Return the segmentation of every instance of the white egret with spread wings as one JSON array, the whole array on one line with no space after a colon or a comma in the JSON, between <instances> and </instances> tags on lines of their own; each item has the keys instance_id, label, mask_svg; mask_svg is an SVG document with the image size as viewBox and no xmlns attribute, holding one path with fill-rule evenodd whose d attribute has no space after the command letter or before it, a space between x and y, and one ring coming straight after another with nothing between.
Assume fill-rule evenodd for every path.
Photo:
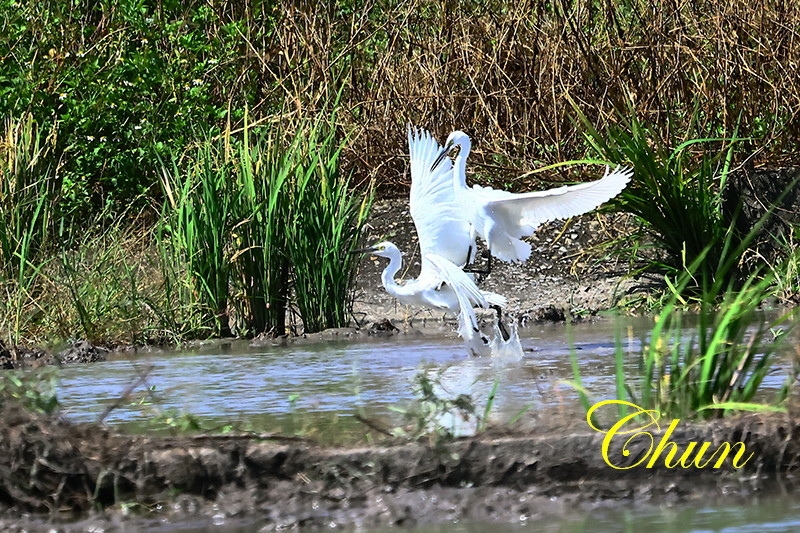
<instances>
[{"instance_id":1,"label":"white egret with spread wings","mask_svg":"<svg viewBox=\"0 0 800 533\"><path fill-rule=\"evenodd\" d=\"M506 262L519 262L529 260L531 253L531 245L521 239L533 234L539 225L548 221L573 217L592 210L619 194L631 179L633 173L631 169L618 167L611 173L607 167L604 177L595 181L534 192L516 193L475 185L471 189L466 182L466 161L471 149L470 137L461 131L455 131L449 135L445 144L431 167L431 172L439 172L441 165L451 173L456 203L462 212L461 217L468 220L470 228L470 237L457 239L457 243L463 248L461 262L471 262L474 248L464 243L477 234L485 240L491 255ZM457 150L453 169L448 155Z\"/></svg>"},{"instance_id":2,"label":"white egret with spread wings","mask_svg":"<svg viewBox=\"0 0 800 533\"><path fill-rule=\"evenodd\" d=\"M458 330L471 352L477 355L487 352L481 349L489 343L481 334L474 307L498 309L506 305L506 298L495 293L480 290L472 279L461 267L474 246L474 237L471 233L469 223L456 199L452 183L450 161L442 161L433 169L433 163L442 148L428 132L409 128L408 136L411 164L411 177L410 210L419 238L421 269L418 278L399 283L394 279L402 265L402 253L392 242L384 241L362 251L390 259L382 274L382 282L388 293L406 305L421 305L450 312L458 317Z\"/></svg>"}]
</instances>

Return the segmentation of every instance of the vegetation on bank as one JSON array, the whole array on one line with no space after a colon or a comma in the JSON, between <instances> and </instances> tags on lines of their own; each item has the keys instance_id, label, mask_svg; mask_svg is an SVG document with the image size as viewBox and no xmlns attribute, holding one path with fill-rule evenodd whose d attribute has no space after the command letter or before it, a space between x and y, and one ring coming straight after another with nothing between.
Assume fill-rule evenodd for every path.
<instances>
[{"instance_id":1,"label":"vegetation on bank","mask_svg":"<svg viewBox=\"0 0 800 533\"><path fill-rule=\"evenodd\" d=\"M306 332L347 325L356 256L348 253L356 247L372 201L371 186L354 191L338 160L345 140L338 137L329 116L302 122L289 131L247 127L237 137L228 130L222 136L205 138L192 153L172 155L162 162L163 203L154 225L144 213L129 212L112 221L103 212L87 223L63 214L57 169L40 164L49 148L41 146L39 129L28 114L22 121L8 121L0 186L6 193L0 200L0 232L3 299L0 303L0 328L8 345L82 337L97 343L133 342L144 343L223 335L284 334L287 317L297 317Z\"/></svg>"}]
</instances>

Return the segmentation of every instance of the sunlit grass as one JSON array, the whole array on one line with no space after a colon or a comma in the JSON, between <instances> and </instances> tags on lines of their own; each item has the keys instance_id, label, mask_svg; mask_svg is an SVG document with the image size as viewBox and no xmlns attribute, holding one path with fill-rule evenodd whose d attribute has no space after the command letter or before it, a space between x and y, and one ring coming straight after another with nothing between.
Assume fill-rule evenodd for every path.
<instances>
[{"instance_id":1,"label":"sunlit grass","mask_svg":"<svg viewBox=\"0 0 800 533\"><path fill-rule=\"evenodd\" d=\"M186 304L196 308L200 318L200 328L213 335L226 335L230 333L227 314L230 274L231 253L229 242L233 224L232 213L235 194L231 169L220 152L219 146L210 139L204 139L197 149L181 158L175 156L163 168L162 183L165 199L159 230L168 234L171 253L183 263L191 290L182 292L189 300Z\"/></svg>"},{"instance_id":2,"label":"sunlit grass","mask_svg":"<svg viewBox=\"0 0 800 533\"><path fill-rule=\"evenodd\" d=\"M722 196L731 166L732 150L737 138L723 139L700 138L687 140L672 148L661 142L649 126L641 123L632 112L618 124L610 126L604 131L598 131L578 108L575 113L584 126L586 139L593 151L606 160L631 165L635 176L616 202L618 209L631 213L641 222L641 232L632 248L625 253L638 253L643 240L651 242L646 270L668 275L674 279L699 257L705 258L697 264L687 289L702 289L718 283L729 283L736 274L735 265L749 241L733 234L732 221L722 212Z\"/></svg>"},{"instance_id":3,"label":"sunlit grass","mask_svg":"<svg viewBox=\"0 0 800 533\"><path fill-rule=\"evenodd\" d=\"M20 341L26 323L38 310L36 304L39 277L42 269L48 260L45 256L48 240L51 235L58 187L56 176L58 163L54 158L51 147L30 115L25 114L19 121L10 119L5 122L0 155L0 289L4 293L0 299L1 326L12 345Z\"/></svg>"},{"instance_id":4,"label":"sunlit grass","mask_svg":"<svg viewBox=\"0 0 800 533\"><path fill-rule=\"evenodd\" d=\"M353 300L352 285L359 257L351 253L359 245L359 238L372 202L372 188L353 190L349 178L341 168L340 155L345 143L338 137L333 122L318 120L301 128L298 134L301 140L295 144L297 164L291 190L293 214L291 223L286 226L289 257L292 265L294 295L306 333L333 327L340 327L348 323Z\"/></svg>"},{"instance_id":5,"label":"sunlit grass","mask_svg":"<svg viewBox=\"0 0 800 533\"><path fill-rule=\"evenodd\" d=\"M226 334L231 307L236 309L236 328L239 333L283 335L286 329L286 313L294 303L307 333L347 325L353 298L352 283L358 257L352 255L371 205L372 189L352 190L349 178L341 172L339 159L344 143L335 129L334 117L322 115L316 120L281 123L254 128L246 124L240 139L227 130L219 139L205 141L197 151L184 157L185 163L175 157L163 183L166 201L160 229L169 236L166 261L175 266L184 261L192 292L182 291L180 279L170 285L180 297L189 298L186 305L196 305L203 316L202 326L214 335Z\"/></svg>"},{"instance_id":6,"label":"sunlit grass","mask_svg":"<svg viewBox=\"0 0 800 533\"><path fill-rule=\"evenodd\" d=\"M659 314L643 350L639 378L624 383L630 401L647 409L654 408L666 416L677 418L705 418L722 415L727 410L767 410L780 408L788 393L793 377L787 376L787 383L769 404L754 402L766 376L775 371L774 364L792 326L792 312L769 320L759 313L760 303L770 295L772 279L747 278L741 289L725 291L718 309L707 303L701 305L694 327L686 328L686 314L676 309L677 299L671 300ZM618 390L622 387L617 376Z\"/></svg>"},{"instance_id":7,"label":"sunlit grass","mask_svg":"<svg viewBox=\"0 0 800 533\"><path fill-rule=\"evenodd\" d=\"M691 278L691 268L670 291L670 295L655 319L653 327L643 341L641 353L637 357L637 371L632 375L625 371L626 356L621 337L617 335L615 357L616 399L630 402L644 409L653 409L670 418L702 419L721 416L732 411L781 411L795 381L797 369L791 370L782 388L770 400L760 393L764 379L776 370L779 356L794 325L795 312L789 311L768 319L761 310L762 302L773 294L774 280L769 276L750 275L739 287L729 286L714 298L700 298L693 312L685 311L684 291ZM573 355L573 385L578 391L583 408L587 411L592 399L582 386L579 366Z\"/></svg>"}]
</instances>

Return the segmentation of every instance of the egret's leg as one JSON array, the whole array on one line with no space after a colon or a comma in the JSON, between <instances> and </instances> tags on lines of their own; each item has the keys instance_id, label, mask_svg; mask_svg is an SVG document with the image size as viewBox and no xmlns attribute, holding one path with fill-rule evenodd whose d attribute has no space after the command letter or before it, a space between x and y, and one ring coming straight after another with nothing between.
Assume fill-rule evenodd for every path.
<instances>
[{"instance_id":1,"label":"egret's leg","mask_svg":"<svg viewBox=\"0 0 800 533\"><path fill-rule=\"evenodd\" d=\"M497 323L504 341L508 341L510 337L510 334L506 328L502 320L502 311L499 305L491 305L491 309L495 310L497 314Z\"/></svg>"},{"instance_id":2,"label":"egret's leg","mask_svg":"<svg viewBox=\"0 0 800 533\"><path fill-rule=\"evenodd\" d=\"M465 265L464 272L478 274L483 276L487 276L491 273L492 265L492 255L489 250L485 250L481 253L481 257L488 257L487 263L485 268L481 269L473 267L469 268L468 269ZM467 256L471 255L471 245L470 248L470 252Z\"/></svg>"}]
</instances>

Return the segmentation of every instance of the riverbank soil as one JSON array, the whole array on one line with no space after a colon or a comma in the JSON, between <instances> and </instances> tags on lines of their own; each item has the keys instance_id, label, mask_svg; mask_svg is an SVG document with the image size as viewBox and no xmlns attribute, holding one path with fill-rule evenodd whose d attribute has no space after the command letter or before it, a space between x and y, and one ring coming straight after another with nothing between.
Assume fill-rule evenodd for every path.
<instances>
[{"instance_id":1,"label":"riverbank soil","mask_svg":"<svg viewBox=\"0 0 800 533\"><path fill-rule=\"evenodd\" d=\"M668 438L680 451L671 459L675 463L691 442L699 443L689 457L696 458L701 442L713 443L703 459L688 468L664 466L671 444L646 468L664 432L653 431L654 442L645 436L626 442L630 435L613 437L603 456L605 434L583 429L562 428L530 435L511 435L489 431L481 436L435 443L393 443L361 448L322 447L300 439L259 436L210 436L159 438L115 434L93 425L70 424L56 417L34 416L13 404L5 404L0 432L0 528L4 531L36 530L36 525L60 523L61 531L78 531L92 523L109 525L124 520L134 526L152 520L176 522L208 519L220 523L248 522L264 531L295 527L324 528L351 526L408 525L464 520L513 522L583 508L621 502L629 504L653 501L672 503L712 497L716 494L743 495L765 490L779 482L786 490L794 487L800 462L800 429L790 415L752 415L697 425L680 423ZM719 469L707 460L722 443L741 443L747 452L735 459L736 446Z\"/></svg>"}]
</instances>

